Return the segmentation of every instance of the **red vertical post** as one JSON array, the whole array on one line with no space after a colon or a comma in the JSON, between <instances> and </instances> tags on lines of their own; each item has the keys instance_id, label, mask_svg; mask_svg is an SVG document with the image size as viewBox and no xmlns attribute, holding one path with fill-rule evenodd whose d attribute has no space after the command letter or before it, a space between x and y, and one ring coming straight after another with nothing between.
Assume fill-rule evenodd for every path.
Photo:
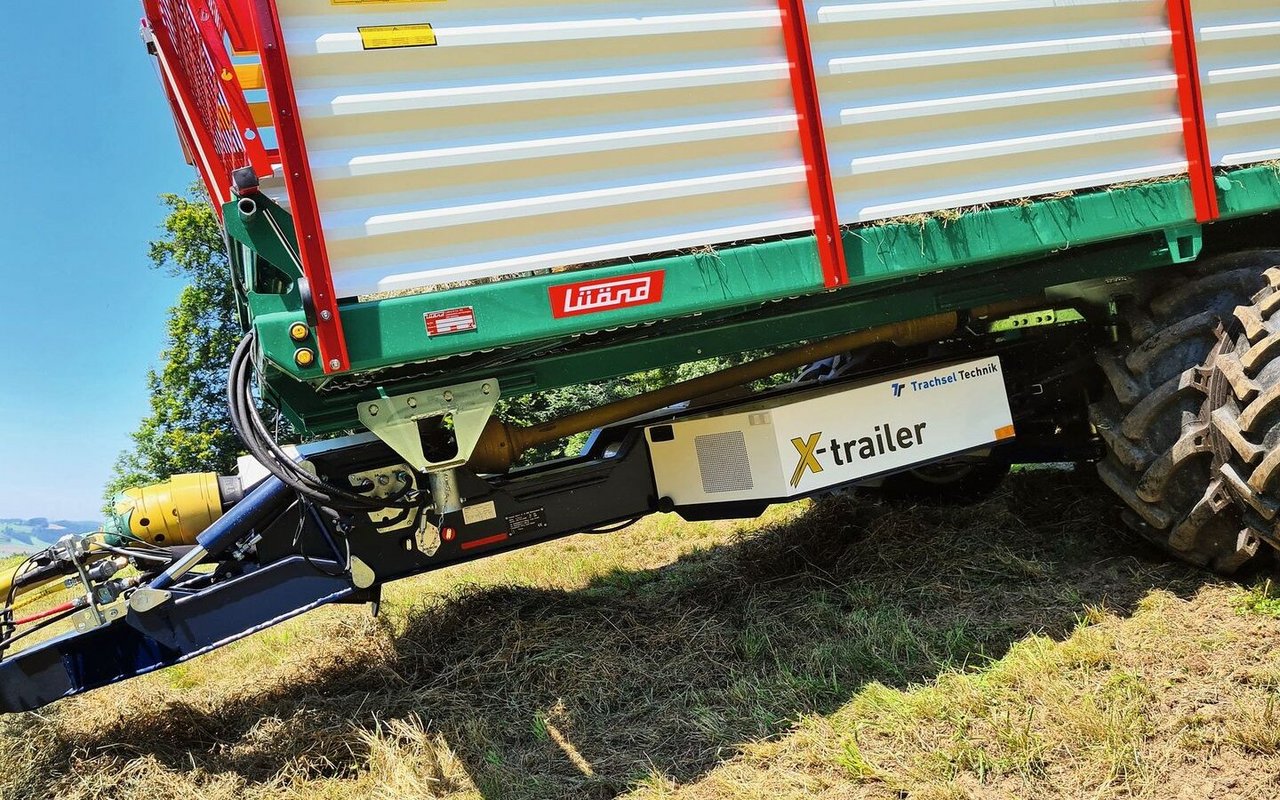
<instances>
[{"instance_id":1,"label":"red vertical post","mask_svg":"<svg viewBox=\"0 0 1280 800\"><path fill-rule=\"evenodd\" d=\"M1172 46L1192 195L1198 222L1210 222L1220 216L1207 132L1207 122L1203 101L1196 47L1195 32L1190 0L1167 0L1168 12L1172 37Z\"/></svg>"},{"instance_id":2,"label":"red vertical post","mask_svg":"<svg viewBox=\"0 0 1280 800\"><path fill-rule=\"evenodd\" d=\"M825 286L831 288L846 284L849 280L825 139L815 71L803 0L778 0L787 55L814 222L816 240Z\"/></svg>"},{"instance_id":3,"label":"red vertical post","mask_svg":"<svg viewBox=\"0 0 1280 800\"><path fill-rule=\"evenodd\" d=\"M254 24L270 106L272 111L299 248L303 271L308 282L316 318L316 337L326 374L346 370L350 365L334 287L300 119L278 15L274 0L254 0Z\"/></svg>"}]
</instances>

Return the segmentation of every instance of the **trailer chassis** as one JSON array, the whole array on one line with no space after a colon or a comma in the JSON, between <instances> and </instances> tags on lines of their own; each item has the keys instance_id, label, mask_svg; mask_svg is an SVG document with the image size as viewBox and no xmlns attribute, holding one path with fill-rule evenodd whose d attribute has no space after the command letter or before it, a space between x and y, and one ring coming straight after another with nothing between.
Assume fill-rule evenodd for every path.
<instances>
[{"instance_id":1,"label":"trailer chassis","mask_svg":"<svg viewBox=\"0 0 1280 800\"><path fill-rule=\"evenodd\" d=\"M782 497L681 507L658 495L644 428L742 404L739 398L711 405L666 409L595 432L580 456L497 475L480 475L465 467L455 469L458 509L439 512L334 513L310 504L273 475L261 480L232 509L198 536L198 546L134 591L118 616L13 653L0 661L0 712L27 711L62 698L180 663L302 613L333 603L379 603L382 586L389 582L575 534L612 532L654 512L675 512L690 520L753 517ZM1079 333L1084 321L1076 316L1073 324L1049 326L1029 337L1025 331L967 338L902 352L895 363L929 364L975 352L999 354L1011 368L1005 376L1020 437L996 449L990 457L1010 462L1090 460L1102 452L1084 417L1089 365ZM394 486L413 474L402 457L375 436L367 434L302 447L299 454L327 479L365 486ZM779 402L814 385L810 382L783 386L771 394ZM868 378L865 372L847 376L830 387Z\"/></svg>"}]
</instances>

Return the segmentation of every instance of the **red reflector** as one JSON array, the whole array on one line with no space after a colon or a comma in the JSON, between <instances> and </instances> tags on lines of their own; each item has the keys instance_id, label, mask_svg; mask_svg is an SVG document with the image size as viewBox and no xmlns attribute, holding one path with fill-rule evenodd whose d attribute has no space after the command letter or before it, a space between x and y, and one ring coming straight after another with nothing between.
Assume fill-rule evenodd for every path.
<instances>
[{"instance_id":1,"label":"red reflector","mask_svg":"<svg viewBox=\"0 0 1280 800\"><path fill-rule=\"evenodd\" d=\"M508 534L503 533L465 542L461 544L461 549L467 550L506 541Z\"/></svg>"},{"instance_id":2,"label":"red reflector","mask_svg":"<svg viewBox=\"0 0 1280 800\"><path fill-rule=\"evenodd\" d=\"M452 542L456 537L456 530L451 527L445 527L441 529L441 539L445 542Z\"/></svg>"}]
</instances>

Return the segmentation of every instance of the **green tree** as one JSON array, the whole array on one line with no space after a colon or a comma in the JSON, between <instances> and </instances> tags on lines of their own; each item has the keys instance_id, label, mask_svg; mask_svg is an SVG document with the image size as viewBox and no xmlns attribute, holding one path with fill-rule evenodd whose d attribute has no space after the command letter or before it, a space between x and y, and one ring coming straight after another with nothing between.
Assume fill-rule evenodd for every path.
<instances>
[{"instance_id":1,"label":"green tree","mask_svg":"<svg viewBox=\"0 0 1280 800\"><path fill-rule=\"evenodd\" d=\"M503 401L496 412L507 422L525 426L533 426L584 410L638 395L764 357L775 351L748 351L742 353L702 360L681 365L671 365L598 382L561 388ZM531 448L518 463L524 465L579 454L591 434L583 432L552 443ZM769 377L749 384L754 391L762 391L792 379L794 370L783 375Z\"/></svg>"},{"instance_id":2,"label":"green tree","mask_svg":"<svg viewBox=\"0 0 1280 800\"><path fill-rule=\"evenodd\" d=\"M150 244L149 254L153 267L188 281L168 315L160 368L147 371L150 411L131 435L133 447L120 455L105 493L107 499L123 488L163 480L174 474L209 471L224 473L233 468L240 446L229 420L225 395L225 383L229 360L241 334L236 315L228 261L219 225L202 189L196 185L186 195L166 194L161 198L168 210L162 237Z\"/></svg>"}]
</instances>

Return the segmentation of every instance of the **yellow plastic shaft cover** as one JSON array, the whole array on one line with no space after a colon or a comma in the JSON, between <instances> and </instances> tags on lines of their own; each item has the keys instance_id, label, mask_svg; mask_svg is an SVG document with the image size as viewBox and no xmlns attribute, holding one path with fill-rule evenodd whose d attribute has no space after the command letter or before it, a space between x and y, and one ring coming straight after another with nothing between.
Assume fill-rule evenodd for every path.
<instances>
[{"instance_id":1,"label":"yellow plastic shaft cover","mask_svg":"<svg viewBox=\"0 0 1280 800\"><path fill-rule=\"evenodd\" d=\"M18 569L23 565L19 565L0 571L0 602L10 594L12 585L17 575ZM22 587L13 592L15 595L21 593L24 589L33 587Z\"/></svg>"},{"instance_id":2,"label":"yellow plastic shaft cover","mask_svg":"<svg viewBox=\"0 0 1280 800\"><path fill-rule=\"evenodd\" d=\"M222 516L224 506L217 474L213 473L176 475L162 483L127 490L116 496L114 509L117 520L127 521L127 531L134 536L157 545L171 546L196 544L196 536Z\"/></svg>"}]
</instances>

